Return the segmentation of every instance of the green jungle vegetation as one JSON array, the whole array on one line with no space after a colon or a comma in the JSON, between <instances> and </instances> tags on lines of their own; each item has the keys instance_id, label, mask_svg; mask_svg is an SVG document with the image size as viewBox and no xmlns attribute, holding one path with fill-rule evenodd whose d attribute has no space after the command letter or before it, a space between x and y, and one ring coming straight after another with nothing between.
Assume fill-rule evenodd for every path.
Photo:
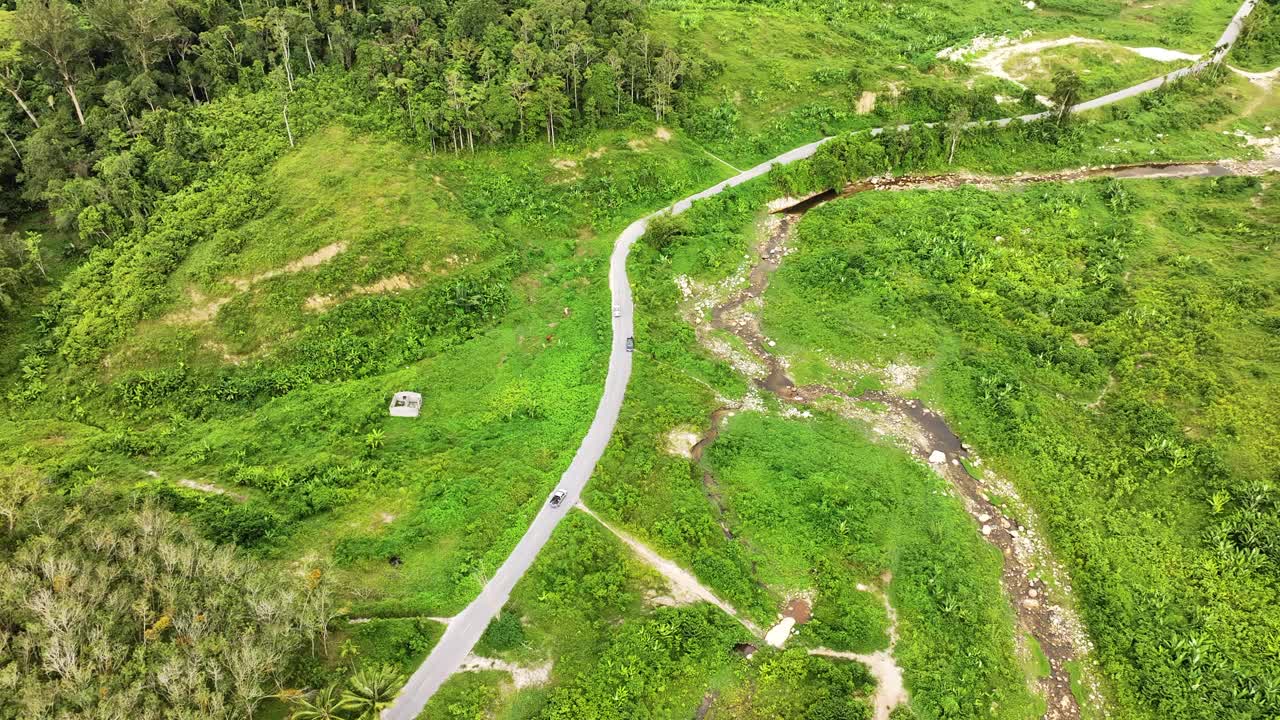
<instances>
[{"instance_id":1,"label":"green jungle vegetation","mask_svg":"<svg viewBox=\"0 0 1280 720\"><path fill-rule=\"evenodd\" d=\"M1280 11L1274 2L1260 2L1246 21L1238 43L1232 50L1229 60L1247 70L1266 72L1280 67Z\"/></svg>"},{"instance_id":2,"label":"green jungle vegetation","mask_svg":"<svg viewBox=\"0 0 1280 720\"><path fill-rule=\"evenodd\" d=\"M1023 88L998 78L977 74L967 65L938 58L940 50L965 47L976 36L1019 38L1024 31L1046 36L1077 35L1135 47L1160 46L1198 54L1210 49L1238 4L1230 0L1210 2L1171 1L1141 6L1133 3L1050 0L1033 12L1016 3L942 1L906 4L859 3L856 7L818 3L814 12L797 12L796 4L785 2L700 3L669 0L658 4L652 16L655 28L670 37L679 38L705 69L685 79L698 92L681 123L689 133L715 153L744 169L780 151L837 132L912 122L945 120L959 106L972 118L992 119L1044 109L1032 99L1000 105L995 95L1019 100ZM1100 94L1173 70L1175 65L1151 61L1118 48L1107 49L1108 62L1080 50L1057 51L1044 65L1080 72L1089 92Z\"/></svg>"},{"instance_id":3,"label":"green jungle vegetation","mask_svg":"<svg viewBox=\"0 0 1280 720\"><path fill-rule=\"evenodd\" d=\"M1131 717L1260 717L1277 711L1275 663L1268 645L1276 636L1276 481L1280 476L1274 428L1280 416L1274 393L1278 302L1274 245L1280 231L1275 189L1249 177L1211 180L1039 185L999 192L971 190L863 194L816 209L798 226L797 253L784 264L766 298L766 326L784 352L803 355L818 347L841 359L918 363L930 369L923 393L1001 473L1017 480L1046 523L1059 556L1071 565L1075 589L1119 708ZM819 358L796 364L816 380L843 385L853 380L823 371Z\"/></svg>"},{"instance_id":4,"label":"green jungle vegetation","mask_svg":"<svg viewBox=\"0 0 1280 720\"><path fill-rule=\"evenodd\" d=\"M556 719L689 716L708 695L718 698L707 717L761 718L780 717L870 718L868 699L875 685L864 666L852 661L808 655L803 648L761 649L749 661L734 649L754 638L724 613L707 604L661 607L653 601L663 593L662 581L635 560L628 549L587 515L574 512L565 519L529 574L522 580L506 610L489 626L476 652L533 667L553 657L556 681L549 687L530 687L512 693L507 673L466 673L453 676L429 703L422 717L463 720L483 717Z\"/></svg>"},{"instance_id":5,"label":"green jungle vegetation","mask_svg":"<svg viewBox=\"0 0 1280 720\"><path fill-rule=\"evenodd\" d=\"M863 474L858 470L805 473L803 483L784 481L806 465L839 466L834 446L865 463L883 451L841 421L822 417L802 422L747 416L730 423L706 458L718 481L715 493L730 512L721 517L703 487L700 470L667 450L671 428L703 428L723 397L743 397L743 380L699 350L691 328L680 316L680 294L671 277L684 274L709 284L733 272L756 237L755 223L764 202L786 191L802 192L891 169L946 170L947 134L941 128L926 139L886 136L833 143L814 159L698 204L671 228L652 231L630 260L638 310L637 334L645 339L649 363L638 364L615 439L587 493L590 506L621 518L630 531L688 565L721 596L762 623L771 621L787 591L805 587L823 592L818 573L848 578L842 587L873 576L887 563L895 572L890 595L902 616L904 638L899 646L914 710L923 717L988 716L992 699L1001 697L1010 716L1036 716L1035 702L1026 702L1026 682L1044 673L1039 663L995 642L986 633L967 638L961 626L951 640L930 637L929 647L951 642L983 650L982 676L961 660L950 666L936 656L911 659L909 602L917 601L916 612L942 614L940 596L914 597L908 593L908 566L895 566L903 543L910 543L910 525L886 536L883 526L861 515L860 502L884 495L887 477L902 483L904 494L881 502L929 502L923 545L907 545L934 553L913 569L925 578L948 578L957 585L938 588L963 617L1001 625L1009 620L984 616L984 593L996 592L994 571L981 581L981 561L970 554L985 548L942 541L936 533L953 522L965 523L957 506L920 494L918 469L899 458L897 467L874 475L877 486L854 493L860 503L839 506L841 485ZM1191 136L1210 145L1230 125L1259 129L1277 115L1273 101L1258 104L1244 121L1237 110L1255 105L1239 80L1223 85L1194 83L1106 111L1097 120L1069 125L1051 142L1013 131L965 133L955 163L989 172L1061 166L1060 149L1100 164L1115 153L1132 162L1156 148L1163 154ZM881 365L900 356L867 352L881 346L901 348L903 335L880 341L879 332L901 319L883 317L876 302L863 307L838 306L816 317L809 286L800 291L771 290L767 300L766 330L792 362L799 382L823 381L853 392L876 386L863 377L848 377L834 371L811 352L815 347ZM841 638L855 649L874 648L884 619L863 592L837 599L851 628L806 627L807 641L826 645ZM1221 692L1240 701L1214 704L1151 705L1150 686L1129 695L1115 708L1127 715L1159 717L1165 712L1217 712L1224 706L1248 714L1268 681L1257 664L1259 678ZM799 259L808 256L805 243L818 241L831 252L849 254L844 237L814 222L822 210L801 224ZM1228 227L1242 237L1275 238L1272 226L1241 226L1237 220L1215 216L1201 222L1209 228ZM822 334L802 335L778 326L777 313L790 300L805 329L823 327ZM829 565L822 556L855 557L849 538L838 533L841 521L871 559L858 566ZM1225 193L1237 210L1259 204L1256 182L1226 180L1254 188ZM1169 143L1103 139L1125 127L1139 127ZM1139 674L1140 661L1130 656L1119 661L1129 667L1103 666L1121 677ZM832 318L856 313L871 329L859 334ZM913 222L931 228L939 215L895 208ZM788 259L774 282L781 289L803 263ZM1078 227L1089 227L1099 220L1071 209L1062 214ZM1265 636L1267 620L1240 630L1237 638ZM973 191L960 191L949 203L959 215L964 209ZM726 468L716 461L722 443L734 449ZM985 449L985 439L959 424L961 434ZM1165 205L1153 198L1142 204L1155 217ZM950 404L928 391L924 397L952 414ZM726 540L719 523L725 519L739 541ZM1261 437L1275 408L1253 426ZM1261 591L1248 607L1263 607L1270 591ZM820 484L822 502L807 494L809 484ZM1260 269L1256 276L1269 288L1274 275ZM876 198L892 204L898 193L854 197ZM751 518L737 515L735 492ZM1050 235L1037 248L1053 248L1058 239ZM1184 211L1195 217L1201 194ZM1266 403L1267 393L1257 391L1251 402ZM1078 588L1085 570L1072 566ZM947 568L967 568L964 575L947 575ZM1215 190L1202 196L1211 202L1224 193ZM1104 571L1096 581L1105 588L1110 578ZM884 277L880 280L889 288L900 278ZM1110 200L1095 203L1105 216ZM793 507L797 518L780 525ZM908 194L948 198L950 193ZM1061 262L1029 257L1034 264ZM937 628L922 617L920 628Z\"/></svg>"},{"instance_id":6,"label":"green jungle vegetation","mask_svg":"<svg viewBox=\"0 0 1280 720\"><path fill-rule=\"evenodd\" d=\"M998 172L1252 153L1231 130L1255 132L1280 119L1274 98L1233 75L1208 77L1066 123L965 132L956 121L1039 109L1004 83L935 56L982 33L1073 34L1203 53L1237 4L1227 0L1174 0L1143 11L1127 3L1042 2L1034 14L986 2L881 3L525 2L351 0L336 4L165 0L0 0L0 575L0 691L0 718L63 715L150 717L363 717L385 705L444 630L435 619L463 608L507 554L571 457L598 401L610 333L605 268L613 236L630 221L777 152L834 132L921 120L943 121L935 130L837 142L819 158L697 207L669 247L638 248L633 269L645 346L618 432L587 497L591 505L685 566L761 623L818 563L829 579L870 579L889 568L913 710L922 717L985 716L994 700L1010 716L1035 714L1011 632L976 634L978 623L1009 627L998 608L995 561L921 471L827 416L807 430L768 416L736 419L709 461L722 480L746 547L725 540L696 470L663 449L672 426L704 427L717 393L740 398L744 380L700 352L676 310L674 272L709 279L731 271L750 239L748 228L765 199L888 170L959 167ZM713 691L712 717L868 717L872 683L860 664L763 649L748 663L733 651L746 631L709 606L651 607L660 584L591 520L568 518L476 652L528 665L554 660L550 684L512 692L506 672L457 675L433 701L425 717L623 717L654 707L653 716L686 717ZM843 463L873 462L894 480L885 502L923 508L936 522L885 531L879 516L851 540L809 533L817 519L788 515L811 541L797 546L750 517L767 480L761 467L735 461L732 449L789 461L818 442L840 444ZM882 608L830 581L802 643L869 651L885 644ZM1121 708L1151 712L1156 681L1199 682L1187 661L1154 675L1145 653L1105 655ZM406 387L424 392L423 417L412 423L385 417L388 395ZM1265 70L1270 25L1261 22L1236 54ZM1023 461L1039 508L1040 466L993 442L1016 479ZM961 619L948 621L919 579L934 572ZM1142 74L1137 56L1112 69L1108 82ZM1120 638L1137 610L1098 628ZM980 674L945 647L981 655ZM880 94L870 113L857 108L866 91ZM791 433L795 447L772 448L777 433ZM1079 100L1093 91L1081 67Z\"/></svg>"}]
</instances>

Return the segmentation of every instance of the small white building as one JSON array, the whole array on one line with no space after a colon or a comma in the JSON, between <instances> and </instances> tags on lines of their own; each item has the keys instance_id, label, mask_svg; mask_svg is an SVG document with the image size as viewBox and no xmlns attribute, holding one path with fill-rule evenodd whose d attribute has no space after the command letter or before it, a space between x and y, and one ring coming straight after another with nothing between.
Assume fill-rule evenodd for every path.
<instances>
[{"instance_id":1,"label":"small white building","mask_svg":"<svg viewBox=\"0 0 1280 720\"><path fill-rule=\"evenodd\" d=\"M421 394L415 392L403 391L394 394L390 406L390 415L396 417L418 417L421 406Z\"/></svg>"}]
</instances>

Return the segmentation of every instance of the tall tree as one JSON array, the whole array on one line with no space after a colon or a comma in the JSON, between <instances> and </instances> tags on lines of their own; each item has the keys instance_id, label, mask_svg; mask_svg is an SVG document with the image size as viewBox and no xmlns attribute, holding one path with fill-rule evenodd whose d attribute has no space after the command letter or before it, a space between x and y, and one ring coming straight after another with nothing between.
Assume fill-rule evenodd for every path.
<instances>
[{"instance_id":1,"label":"tall tree","mask_svg":"<svg viewBox=\"0 0 1280 720\"><path fill-rule=\"evenodd\" d=\"M84 112L76 88L88 54L90 39L80 12L64 0L21 0L18 5L14 21L14 29L19 39L26 45L43 54L51 64L54 73L71 100L80 126L85 124Z\"/></svg>"},{"instance_id":2,"label":"tall tree","mask_svg":"<svg viewBox=\"0 0 1280 720\"><path fill-rule=\"evenodd\" d=\"M946 126L949 137L948 165L952 164L960 140L963 134L968 128L970 120L970 114L966 107L957 105L951 111L947 120Z\"/></svg>"},{"instance_id":3,"label":"tall tree","mask_svg":"<svg viewBox=\"0 0 1280 720\"><path fill-rule=\"evenodd\" d=\"M556 75L546 75L538 82L537 91L537 103L543 113L548 141L554 149L556 142L556 126L564 124L566 114L569 108L569 100L565 93L564 79Z\"/></svg>"},{"instance_id":4,"label":"tall tree","mask_svg":"<svg viewBox=\"0 0 1280 720\"><path fill-rule=\"evenodd\" d=\"M41 124L22 96L26 78L20 43L15 39L3 36L3 29L0 25L0 87L11 95L19 107L31 122L38 128Z\"/></svg>"},{"instance_id":5,"label":"tall tree","mask_svg":"<svg viewBox=\"0 0 1280 720\"><path fill-rule=\"evenodd\" d=\"M656 120L661 122L663 118L672 108L673 99L675 86L684 72L684 61L674 50L668 47L663 52L654 65L654 71L650 86L650 97L655 113Z\"/></svg>"},{"instance_id":6,"label":"tall tree","mask_svg":"<svg viewBox=\"0 0 1280 720\"><path fill-rule=\"evenodd\" d=\"M149 73L157 58L165 56L171 43L189 32L181 24L168 0L92 0L84 4L85 11L94 28L120 45L131 63L135 62L142 73Z\"/></svg>"}]
</instances>

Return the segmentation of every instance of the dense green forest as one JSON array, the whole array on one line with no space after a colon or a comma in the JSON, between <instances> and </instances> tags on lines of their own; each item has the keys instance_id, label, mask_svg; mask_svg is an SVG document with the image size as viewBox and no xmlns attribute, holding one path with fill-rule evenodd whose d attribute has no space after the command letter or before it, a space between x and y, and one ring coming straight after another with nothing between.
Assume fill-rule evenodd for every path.
<instances>
[{"instance_id":1,"label":"dense green forest","mask_svg":"<svg viewBox=\"0 0 1280 720\"><path fill-rule=\"evenodd\" d=\"M767 627L791 593L812 592L814 616L784 650L743 648L759 640L710 604L664 604L665 582L590 517L571 511L474 652L515 666L454 675L423 718L692 717L871 718L875 682L862 663L807 651L885 652L890 631L879 590L898 612L896 656L912 699L894 717L1037 717L1040 668L1000 594L1000 560L938 478L849 420L824 410L800 421L773 400L729 422L700 465L668 451L672 428L702 432L713 409L751 393L750 381L698 346L673 277L720 282L750 249L764 203L890 172L1018 172L1149 161L1257 157L1280 106L1265 85L1220 69L1096 113L1000 129L964 125L1085 98L1178 67L1125 49L1149 45L1205 53L1238 3L1234 0L1174 0L1157 4L932 0L926 3L655 0L270 0L0 0L0 580L0 717L374 718L507 555L567 466L600 399L611 331L607 265L614 238L631 221L794 146L839 134L819 155L701 204L642 240L630 259L640 350L621 421L585 498L593 509L687 569L745 616ZM1051 542L1072 571L1114 717L1257 716L1273 702L1274 446L1269 363L1275 278L1264 239L1274 237L1274 189L1226 179L1185 189L1101 185L1027 190L1025 205L973 190L838 201L808 217L767 301L766 323L803 380L844 382L813 349L874 364L906 358L929 369L922 391L1043 512ZM1046 266L1045 275L976 293L968 284L989 226L1026 218L1046 234L997 280ZM1099 45L1060 47L1000 78L943 51L1022 36L1088 35ZM1255 72L1275 67L1276 6L1263 2L1231 60ZM389 394L405 388L424 392L423 416L410 423L386 417ZM1069 276L1077 249L1087 255L1078 293L1060 302L1033 290ZM955 252L910 249L941 217L962 237ZM846 133L921 120L938 124L879 136ZM881 249L863 242L879 233L911 241ZM842 281L875 265L884 271L856 287ZM716 502L701 485L704 470L719 479ZM1234 243L1231 254L1211 254L1214 237Z\"/></svg>"}]
</instances>

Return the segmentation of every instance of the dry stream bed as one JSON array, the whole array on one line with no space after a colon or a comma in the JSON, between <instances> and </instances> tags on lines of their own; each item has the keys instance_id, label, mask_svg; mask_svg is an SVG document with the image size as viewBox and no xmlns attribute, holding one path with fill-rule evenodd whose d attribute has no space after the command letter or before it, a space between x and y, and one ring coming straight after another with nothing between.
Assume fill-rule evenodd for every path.
<instances>
[{"instance_id":1,"label":"dry stream bed","mask_svg":"<svg viewBox=\"0 0 1280 720\"><path fill-rule=\"evenodd\" d=\"M872 432L912 454L948 481L985 539L1003 554L1002 586L1016 616L1018 649L1031 664L1034 652L1025 638L1032 637L1049 662L1050 673L1038 681L1048 720L1075 720L1083 714L1072 688L1071 668L1080 668L1088 704L1101 710L1104 700L1086 662L1092 644L1073 606L1070 581L1037 528L1041 525L1029 505L1021 500L1013 484L984 469L974 450L953 432L943 416L908 396L918 371L907 366L855 369L884 376L888 390L870 391L854 396L824 385L797 385L789 374L789 361L777 353L761 326L763 299L771 277L788 253L793 230L806 212L830 200L872 190L943 189L969 185L993 189L1044 182L1069 182L1104 177L1123 179L1189 178L1263 174L1280 169L1280 146L1274 141L1254 142L1266 151L1263 160L1117 166L1005 177L962 174L873 178L800 200L783 199L772 204L761 241L734 276L707 287L683 277L676 279L684 295L682 314L693 325L700 344L754 381L752 389L743 400L724 400L710 416L707 431L689 450L693 461L701 466L704 487L727 538L733 538L713 471L701 463L704 452L718 437L723 420L737 411L764 411L763 392L783 403L783 416L807 417L813 409L829 410L866 424ZM866 657L818 649L814 653L860 660L873 668L879 685L875 700L876 718L882 718L907 698L890 648ZM883 588L876 588L887 604L887 578ZM867 408L874 403L884 409L878 412Z\"/></svg>"}]
</instances>

